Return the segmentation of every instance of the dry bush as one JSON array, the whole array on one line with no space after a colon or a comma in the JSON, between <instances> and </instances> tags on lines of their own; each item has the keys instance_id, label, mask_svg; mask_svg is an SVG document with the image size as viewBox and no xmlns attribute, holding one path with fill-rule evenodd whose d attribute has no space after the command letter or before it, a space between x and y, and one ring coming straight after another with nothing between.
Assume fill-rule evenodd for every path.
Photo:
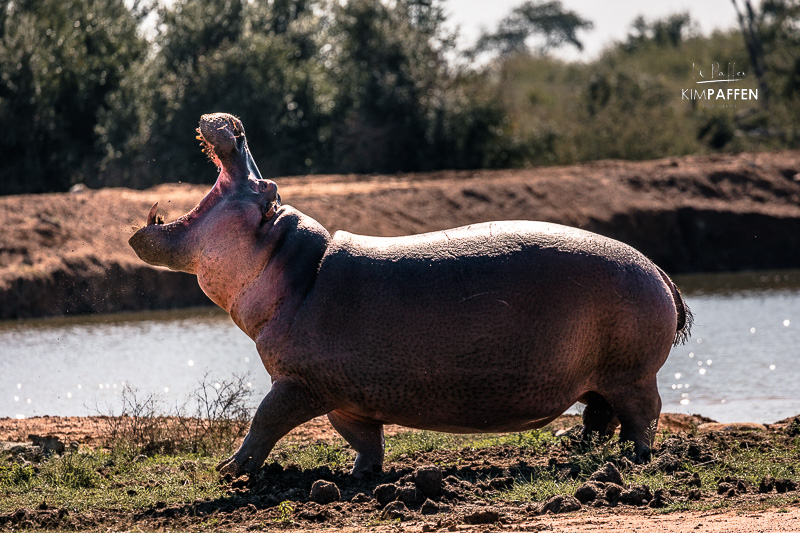
<instances>
[{"instance_id":1,"label":"dry bush","mask_svg":"<svg viewBox=\"0 0 800 533\"><path fill-rule=\"evenodd\" d=\"M122 405L120 414L111 413L106 420L106 446L115 452L128 456L181 453L195 453L203 455L216 455L230 452L239 440L246 434L253 411L251 399L252 387L248 380L250 375L234 375L228 380L214 380L206 373L185 403L169 409L163 396L153 393L143 393L126 384L121 394Z\"/></svg>"}]
</instances>

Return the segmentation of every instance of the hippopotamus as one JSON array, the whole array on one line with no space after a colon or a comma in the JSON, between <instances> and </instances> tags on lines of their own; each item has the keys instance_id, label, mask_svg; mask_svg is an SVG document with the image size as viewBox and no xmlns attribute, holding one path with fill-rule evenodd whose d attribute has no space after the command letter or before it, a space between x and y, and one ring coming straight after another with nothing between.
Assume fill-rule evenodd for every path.
<instances>
[{"instance_id":1,"label":"hippopotamus","mask_svg":"<svg viewBox=\"0 0 800 533\"><path fill-rule=\"evenodd\" d=\"M275 444L294 427L323 414L357 453L353 475L382 470L384 455L383 424L454 433L509 432L543 427L578 402L583 402L584 435L608 435L619 427L621 440L632 441L636 459L647 459L661 408L656 376L674 344L688 337L692 315L673 281L642 253L619 241L576 228L536 221L497 221L409 236L373 237L339 231L331 235L320 223L281 201L276 182L262 178L250 152L241 120L226 113L202 115L198 138L220 171L214 186L191 212L166 225L154 205L144 225L128 241L143 261L196 275L201 288L253 341L272 382L239 449L217 467L224 474L238 475L259 471Z\"/></svg>"}]
</instances>

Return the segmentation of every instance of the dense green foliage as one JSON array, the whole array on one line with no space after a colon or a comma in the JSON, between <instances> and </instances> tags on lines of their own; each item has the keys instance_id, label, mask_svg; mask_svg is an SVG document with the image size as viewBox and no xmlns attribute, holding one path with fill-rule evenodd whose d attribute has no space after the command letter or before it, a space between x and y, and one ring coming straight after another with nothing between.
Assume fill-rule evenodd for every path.
<instances>
[{"instance_id":1,"label":"dense green foliage","mask_svg":"<svg viewBox=\"0 0 800 533\"><path fill-rule=\"evenodd\" d=\"M129 75L126 66L144 57L147 50L146 43L139 35L137 14L118 0L1 0L0 5L0 125L0 151L3 155L3 178L0 184L0 193L37 192L66 189L71 183L94 173L97 152L95 128L99 114L109 109L108 99Z\"/></svg>"},{"instance_id":2,"label":"dense green foliage","mask_svg":"<svg viewBox=\"0 0 800 533\"><path fill-rule=\"evenodd\" d=\"M701 37L688 15L680 14L661 20L634 19L628 40L612 46L592 63L564 63L547 54L560 45L582 46L578 34L592 25L556 1L528 1L519 6L467 54L459 52L445 22L444 0L354 0L344 3L325 0L180 0L154 8L155 3L114 0L0 0L0 151L4 157L0 194L67 190L70 185L146 187L164 181L207 181L211 177L191 131L202 113L228 111L243 118L254 155L266 176L343 172L388 172L459 168L504 167L610 158L639 159L695 153L800 146L800 41L796 29L800 19L799 0L765 0L755 12L750 33L737 30ZM745 69L748 87L762 87L759 101L738 102L736 107L704 107L702 102L681 100L681 89L692 87L692 64L708 69L713 62ZM757 35L764 75L756 79L747 35ZM491 60L470 62L476 55Z\"/></svg>"}]
</instances>

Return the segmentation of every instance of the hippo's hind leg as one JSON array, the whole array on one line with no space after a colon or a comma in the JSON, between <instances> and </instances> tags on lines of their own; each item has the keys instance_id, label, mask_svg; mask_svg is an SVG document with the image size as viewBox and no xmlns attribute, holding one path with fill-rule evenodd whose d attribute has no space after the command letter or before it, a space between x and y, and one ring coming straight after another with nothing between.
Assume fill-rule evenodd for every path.
<instances>
[{"instance_id":1,"label":"hippo's hind leg","mask_svg":"<svg viewBox=\"0 0 800 533\"><path fill-rule=\"evenodd\" d=\"M588 440L598 434L601 438L610 437L614 432L619 423L613 409L606 399L596 392L589 392L580 400L586 403L586 407L583 411L582 415L584 427L582 436L584 440Z\"/></svg>"},{"instance_id":2,"label":"hippo's hind leg","mask_svg":"<svg viewBox=\"0 0 800 533\"><path fill-rule=\"evenodd\" d=\"M656 377L652 376L631 385L627 385L604 394L620 422L620 440L633 442L635 457L638 462L650 461L650 449L655 436L662 403L657 387Z\"/></svg>"},{"instance_id":3,"label":"hippo's hind leg","mask_svg":"<svg viewBox=\"0 0 800 533\"><path fill-rule=\"evenodd\" d=\"M231 457L221 462L217 467L221 474L234 476L246 473L254 473L259 470L277 441L294 428L305 422L325 413L327 409L320 405L314 399L303 387L288 380L277 380L270 391L262 401L257 410L249 430L240 447Z\"/></svg>"},{"instance_id":4,"label":"hippo's hind leg","mask_svg":"<svg viewBox=\"0 0 800 533\"><path fill-rule=\"evenodd\" d=\"M346 412L337 410L328 413L328 419L336 430L358 453L352 473L355 477L359 477L366 473L381 472L384 456L384 442L383 425L379 422L352 415Z\"/></svg>"}]
</instances>

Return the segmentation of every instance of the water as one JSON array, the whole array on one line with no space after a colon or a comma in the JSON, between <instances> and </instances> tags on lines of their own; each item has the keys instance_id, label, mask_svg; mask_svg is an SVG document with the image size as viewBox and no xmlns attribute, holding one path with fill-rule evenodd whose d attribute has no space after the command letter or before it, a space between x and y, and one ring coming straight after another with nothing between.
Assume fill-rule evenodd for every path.
<instances>
[{"instance_id":1,"label":"water","mask_svg":"<svg viewBox=\"0 0 800 533\"><path fill-rule=\"evenodd\" d=\"M38 415L79 415L120 413L121 394L126 385L137 390L140 398L154 392L165 408L181 406L202 381L213 383L232 379L233 375L251 375L248 380L256 395L263 396L269 390L270 380L261 363L252 340L238 329L227 314L215 308L117 314L22 321L0 322L0 416L27 417Z\"/></svg>"},{"instance_id":2,"label":"water","mask_svg":"<svg viewBox=\"0 0 800 533\"><path fill-rule=\"evenodd\" d=\"M685 413L699 413L722 422L742 421L772 422L800 413L800 389L797 385L800 370L800 270L782 272L687 276L676 279L695 315L695 324L692 337L687 344L673 349L668 360L659 373L659 386L664 404L663 411Z\"/></svg>"},{"instance_id":3,"label":"water","mask_svg":"<svg viewBox=\"0 0 800 533\"><path fill-rule=\"evenodd\" d=\"M126 383L144 393L156 392L167 406L182 405L204 376L209 384L249 372L255 401L269 390L270 382L251 340L220 309L204 308L187 310L0 322L0 416L27 417L38 415L80 415L119 412L121 393ZM800 363L800 271L687 276L676 279L697 318L690 343L674 349L658 377L665 412L698 413L720 421L748 421L771 422L800 413Z\"/></svg>"}]
</instances>

